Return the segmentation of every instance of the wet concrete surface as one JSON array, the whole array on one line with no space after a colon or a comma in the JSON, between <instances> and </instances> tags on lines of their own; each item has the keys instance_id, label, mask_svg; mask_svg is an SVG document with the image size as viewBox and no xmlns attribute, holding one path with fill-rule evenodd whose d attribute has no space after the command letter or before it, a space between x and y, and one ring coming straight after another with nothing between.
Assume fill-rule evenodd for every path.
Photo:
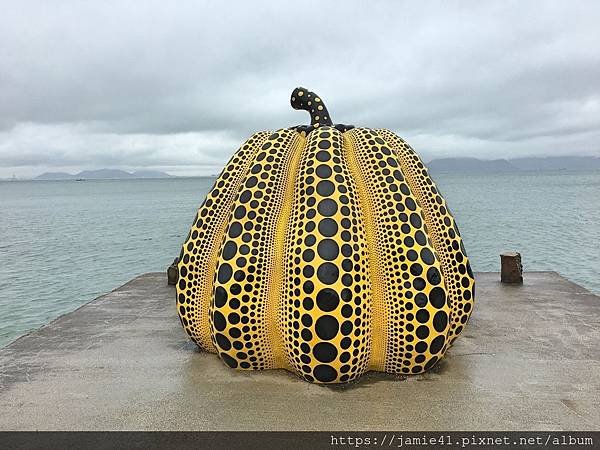
<instances>
[{"instance_id":1,"label":"wet concrete surface","mask_svg":"<svg viewBox=\"0 0 600 450\"><path fill-rule=\"evenodd\" d=\"M475 309L469 325L444 360L426 374L404 378L372 373L351 384L333 387L308 384L286 371L239 372L229 369L213 354L201 353L187 339L176 317L173 287L167 285L164 273L146 274L0 349L0 430L410 430L589 430L600 429L600 298L553 272L526 273L523 286L501 285L498 273L477 273L477 293Z\"/></svg>"}]
</instances>

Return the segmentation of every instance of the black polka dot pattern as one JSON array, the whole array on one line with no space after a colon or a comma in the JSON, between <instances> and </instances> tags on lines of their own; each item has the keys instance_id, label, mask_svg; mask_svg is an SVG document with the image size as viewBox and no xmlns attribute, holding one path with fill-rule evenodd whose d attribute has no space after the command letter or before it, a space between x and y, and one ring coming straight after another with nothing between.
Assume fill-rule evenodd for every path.
<instances>
[{"instance_id":1,"label":"black polka dot pattern","mask_svg":"<svg viewBox=\"0 0 600 450\"><path fill-rule=\"evenodd\" d=\"M377 130L384 140L389 144L396 155L407 180L423 208L424 215L426 219L430 238L433 243L442 266L442 273L448 291L447 302L451 307L448 336L443 346L443 352L450 345L463 330L471 314L473 308L475 288L475 281L458 228L444 198L439 191L420 158L412 148L400 138L388 130ZM427 274L436 277L438 274Z\"/></svg>"},{"instance_id":2,"label":"black polka dot pattern","mask_svg":"<svg viewBox=\"0 0 600 450\"><path fill-rule=\"evenodd\" d=\"M372 234L370 251L378 266L374 268L372 277L374 286L371 298L376 312L374 328L386 331L385 344L375 348L371 358L371 366L384 372L409 374L422 372L427 364L442 355L431 352L431 342L439 336L443 340L447 331L447 323L442 327L441 317L450 314L450 308L445 301L440 305L432 305L428 298L435 288L445 299L445 286L440 277L441 268L431 242L428 238L423 213L401 171L398 158L374 130L358 128L346 133L348 153L354 155L356 160L353 173L365 189L361 196L363 212L371 217L370 229ZM417 304L416 297L427 300ZM439 313L440 320L436 322L433 318ZM422 333L415 332L421 327Z\"/></svg>"},{"instance_id":3,"label":"black polka dot pattern","mask_svg":"<svg viewBox=\"0 0 600 450\"><path fill-rule=\"evenodd\" d=\"M179 281L176 287L177 308L181 322L190 339L206 351L215 351L211 336L208 311L213 295L213 282L216 264L224 231L227 226L231 207L236 196L242 179L245 175L254 156L269 136L269 132L260 132L252 136L234 155L216 180L215 184L196 214L187 238L183 245L178 266L179 272Z\"/></svg>"},{"instance_id":4,"label":"black polka dot pattern","mask_svg":"<svg viewBox=\"0 0 600 450\"><path fill-rule=\"evenodd\" d=\"M341 133L332 127L322 127L310 134L304 150L296 182L294 202L289 223L285 271L286 281L283 289L280 321L287 353L295 370L308 381L324 383L349 381L359 376L368 368L371 334L371 307L369 300L371 289L364 226L358 202L357 191L342 152L343 138Z\"/></svg>"},{"instance_id":5,"label":"black polka dot pattern","mask_svg":"<svg viewBox=\"0 0 600 450\"><path fill-rule=\"evenodd\" d=\"M240 186L238 194L233 204L228 228L225 232L222 248L216 269L215 296L218 290L227 300L219 302L215 301L210 309L212 320L214 343L224 361L230 366L242 369L262 370L276 367L274 347L282 343L273 341L277 336L270 332L270 320L276 320L276 314L268 314L276 311L277 305L270 303L279 297L272 294L275 259L276 233L279 215L283 206L288 169L300 138L294 130L281 130L274 133L263 143L250 165L250 169Z\"/></svg>"}]
</instances>

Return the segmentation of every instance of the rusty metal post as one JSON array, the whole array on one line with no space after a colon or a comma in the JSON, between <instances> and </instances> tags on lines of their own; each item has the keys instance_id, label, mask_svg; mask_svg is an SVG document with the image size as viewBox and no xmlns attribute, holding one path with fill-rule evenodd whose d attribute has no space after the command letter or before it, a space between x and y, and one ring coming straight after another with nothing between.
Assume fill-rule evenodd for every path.
<instances>
[{"instance_id":1,"label":"rusty metal post","mask_svg":"<svg viewBox=\"0 0 600 450\"><path fill-rule=\"evenodd\" d=\"M520 252L505 252L500 254L501 260L501 283L518 284L523 284L523 270Z\"/></svg>"}]
</instances>

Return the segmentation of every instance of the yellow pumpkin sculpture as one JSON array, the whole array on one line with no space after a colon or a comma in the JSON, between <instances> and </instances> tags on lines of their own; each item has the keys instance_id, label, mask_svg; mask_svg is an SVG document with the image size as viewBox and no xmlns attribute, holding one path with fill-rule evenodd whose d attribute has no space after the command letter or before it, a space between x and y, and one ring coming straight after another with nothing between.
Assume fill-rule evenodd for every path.
<instances>
[{"instance_id":1,"label":"yellow pumpkin sculpture","mask_svg":"<svg viewBox=\"0 0 600 450\"><path fill-rule=\"evenodd\" d=\"M333 125L323 101L315 94L301 87L292 91L291 106L311 112L311 125L254 134L233 156L199 209L180 256L177 306L182 324L190 338L205 351L216 353L231 368L255 370L281 368L294 371L309 382L334 383L351 381L370 370L399 374L416 374L430 369L444 354L463 329L471 313L474 299L474 279L455 221L418 155L401 139L388 130Z\"/></svg>"}]
</instances>

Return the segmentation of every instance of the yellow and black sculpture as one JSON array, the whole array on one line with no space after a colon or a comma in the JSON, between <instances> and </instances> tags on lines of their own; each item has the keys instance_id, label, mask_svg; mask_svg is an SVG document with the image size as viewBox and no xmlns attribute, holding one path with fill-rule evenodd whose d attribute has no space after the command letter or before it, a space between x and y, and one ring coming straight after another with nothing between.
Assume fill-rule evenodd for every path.
<instances>
[{"instance_id":1,"label":"yellow and black sculpture","mask_svg":"<svg viewBox=\"0 0 600 450\"><path fill-rule=\"evenodd\" d=\"M177 306L182 324L190 338L204 350L215 353L231 368L256 370L278 368L292 370L309 382L334 383L351 381L370 370L399 374L418 374L431 368L444 354L463 329L471 313L474 299L474 279L459 232L444 200L417 154L401 139L388 130L334 125L321 98L302 87L292 92L291 106L311 112L311 125L254 134L233 156L199 210L180 255Z\"/></svg>"}]
</instances>

